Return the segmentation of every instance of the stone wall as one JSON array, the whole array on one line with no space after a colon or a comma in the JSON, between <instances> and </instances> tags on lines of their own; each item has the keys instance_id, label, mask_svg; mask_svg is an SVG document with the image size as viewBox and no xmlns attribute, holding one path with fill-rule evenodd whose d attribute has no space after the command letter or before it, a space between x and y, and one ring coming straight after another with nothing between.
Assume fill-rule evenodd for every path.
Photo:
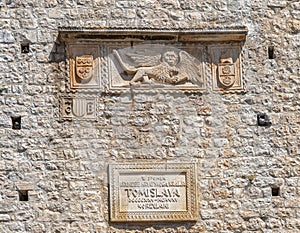
<instances>
[{"instance_id":1,"label":"stone wall","mask_svg":"<svg viewBox=\"0 0 300 233\"><path fill-rule=\"evenodd\" d=\"M184 232L300 232L300 147L299 122L300 91L299 87L300 65L300 35L300 5L297 0L229 1L133 0L121 1L117 0L37 1L1 0L0 5L0 136L0 232L113 232L117 233ZM189 29L220 29L244 25L249 29L241 55L243 74L246 85L246 93L220 93L209 90L202 94L125 93L117 94L98 93L97 112L98 121L62 120L60 114L61 91L65 93L69 76L64 43L59 40L58 27L71 27ZM196 222L177 222L130 224L118 224L109 222L107 165L112 162L192 162L197 164L199 218ZM272 125L267 127L257 125L257 115L263 113L270 117ZM12 118L21 115L21 130L12 129ZM22 53L21 46L29 44L29 53ZM25 194L19 191L28 191L28 202ZM270 53L274 46L274 59Z\"/></svg>"}]
</instances>

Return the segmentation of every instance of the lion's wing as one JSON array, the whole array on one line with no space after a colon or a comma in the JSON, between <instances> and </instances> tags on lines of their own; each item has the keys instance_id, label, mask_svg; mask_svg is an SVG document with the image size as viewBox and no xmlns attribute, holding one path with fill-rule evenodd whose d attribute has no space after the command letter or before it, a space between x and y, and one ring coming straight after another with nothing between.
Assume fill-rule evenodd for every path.
<instances>
[{"instance_id":1,"label":"lion's wing","mask_svg":"<svg viewBox=\"0 0 300 233\"><path fill-rule=\"evenodd\" d=\"M200 66L196 64L197 59L186 52L185 51L181 51L179 54L180 60L178 65L177 66L181 71L185 72L188 76L188 80L194 84L201 86L203 85L203 78L201 77L201 73Z\"/></svg>"},{"instance_id":2,"label":"lion's wing","mask_svg":"<svg viewBox=\"0 0 300 233\"><path fill-rule=\"evenodd\" d=\"M126 56L127 56L139 67L150 67L155 66L159 64L160 64L161 56L161 54L160 54L153 56L147 56L142 54L136 53L127 53Z\"/></svg>"}]
</instances>

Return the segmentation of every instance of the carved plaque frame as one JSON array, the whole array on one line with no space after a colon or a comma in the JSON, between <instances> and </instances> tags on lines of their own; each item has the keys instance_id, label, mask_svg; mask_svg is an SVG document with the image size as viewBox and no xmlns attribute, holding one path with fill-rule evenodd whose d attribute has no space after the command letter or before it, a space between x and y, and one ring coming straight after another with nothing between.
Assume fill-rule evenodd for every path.
<instances>
[{"instance_id":1,"label":"carved plaque frame","mask_svg":"<svg viewBox=\"0 0 300 233\"><path fill-rule=\"evenodd\" d=\"M59 29L60 35L60 40L66 43L67 55L70 65L69 87L70 91L115 93L134 92L150 93L154 92L169 93L205 93L208 88L215 92L228 93L239 93L244 91L244 85L242 75L240 56L242 45L246 38L247 29L244 25L230 28L218 29L192 29L172 30L124 28L120 29L79 28L65 27ZM134 58L133 54L147 57L138 46L143 45L153 45L154 51L161 51L148 57L162 56L158 63L141 62L141 59ZM170 67L161 65L165 64L163 58L167 50L157 48L162 45L167 47L179 57L178 61L187 61L184 63L180 62ZM165 69L169 76L158 77L161 73L155 75L147 73L151 67ZM184 67L193 67L197 67L199 72L190 72ZM121 50L135 47L137 48L123 53ZM231 58L232 62L223 62L224 58ZM231 70L231 74L226 74L222 71ZM117 69L125 65L129 69ZM144 77L153 82L144 81ZM185 81L183 76L187 77Z\"/></svg>"},{"instance_id":2,"label":"carved plaque frame","mask_svg":"<svg viewBox=\"0 0 300 233\"><path fill-rule=\"evenodd\" d=\"M162 221L196 221L198 212L197 207L196 164L192 163L146 163L142 164L132 163L112 164L109 167L109 185L110 217L110 221L115 222L129 222Z\"/></svg>"},{"instance_id":3,"label":"carved plaque frame","mask_svg":"<svg viewBox=\"0 0 300 233\"><path fill-rule=\"evenodd\" d=\"M70 95L62 96L60 100L60 107L61 115L62 119L67 120L77 119L78 120L82 119L83 120L89 120L96 121L97 119L97 105L98 97L95 95L85 95L79 94L74 96Z\"/></svg>"},{"instance_id":4,"label":"carved plaque frame","mask_svg":"<svg viewBox=\"0 0 300 233\"><path fill-rule=\"evenodd\" d=\"M174 93L187 94L191 93L204 94L215 92L224 94L229 93L245 93L246 83L243 77L241 54L248 30L244 25L231 28L217 29L184 29L180 30L140 29L75 28L69 27L59 29L59 40L65 44L67 61L69 65L67 69L68 75L61 82L60 97L60 118L64 120L80 120L97 121L99 116L97 98L103 93L109 94L138 93ZM177 56L177 63L171 64L164 58L168 51Z\"/></svg>"}]
</instances>

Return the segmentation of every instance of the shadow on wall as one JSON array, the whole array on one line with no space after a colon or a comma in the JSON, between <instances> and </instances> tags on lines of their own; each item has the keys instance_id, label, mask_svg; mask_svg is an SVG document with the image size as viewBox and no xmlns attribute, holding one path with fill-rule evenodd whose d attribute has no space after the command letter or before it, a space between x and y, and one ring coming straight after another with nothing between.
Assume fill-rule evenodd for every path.
<instances>
[{"instance_id":1,"label":"shadow on wall","mask_svg":"<svg viewBox=\"0 0 300 233\"><path fill-rule=\"evenodd\" d=\"M65 47L65 43L64 43L59 39L59 35L54 43L54 44L49 56L49 62L52 63L56 63L65 62L66 60L66 54Z\"/></svg>"}]
</instances>

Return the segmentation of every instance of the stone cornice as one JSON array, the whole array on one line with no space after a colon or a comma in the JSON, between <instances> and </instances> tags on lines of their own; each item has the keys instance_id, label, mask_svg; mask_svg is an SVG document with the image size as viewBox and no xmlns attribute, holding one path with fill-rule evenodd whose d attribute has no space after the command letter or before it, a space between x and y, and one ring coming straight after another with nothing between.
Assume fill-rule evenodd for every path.
<instances>
[{"instance_id":1,"label":"stone cornice","mask_svg":"<svg viewBox=\"0 0 300 233\"><path fill-rule=\"evenodd\" d=\"M244 25L239 27L226 28L206 29L148 29L130 28L126 29L120 28L92 28L70 27L61 27L58 29L60 34L60 39L64 41L72 39L97 40L112 41L145 41L149 40L156 41L163 41L186 42L213 42L218 41L222 42L237 41L241 41L245 40L248 30Z\"/></svg>"}]
</instances>

